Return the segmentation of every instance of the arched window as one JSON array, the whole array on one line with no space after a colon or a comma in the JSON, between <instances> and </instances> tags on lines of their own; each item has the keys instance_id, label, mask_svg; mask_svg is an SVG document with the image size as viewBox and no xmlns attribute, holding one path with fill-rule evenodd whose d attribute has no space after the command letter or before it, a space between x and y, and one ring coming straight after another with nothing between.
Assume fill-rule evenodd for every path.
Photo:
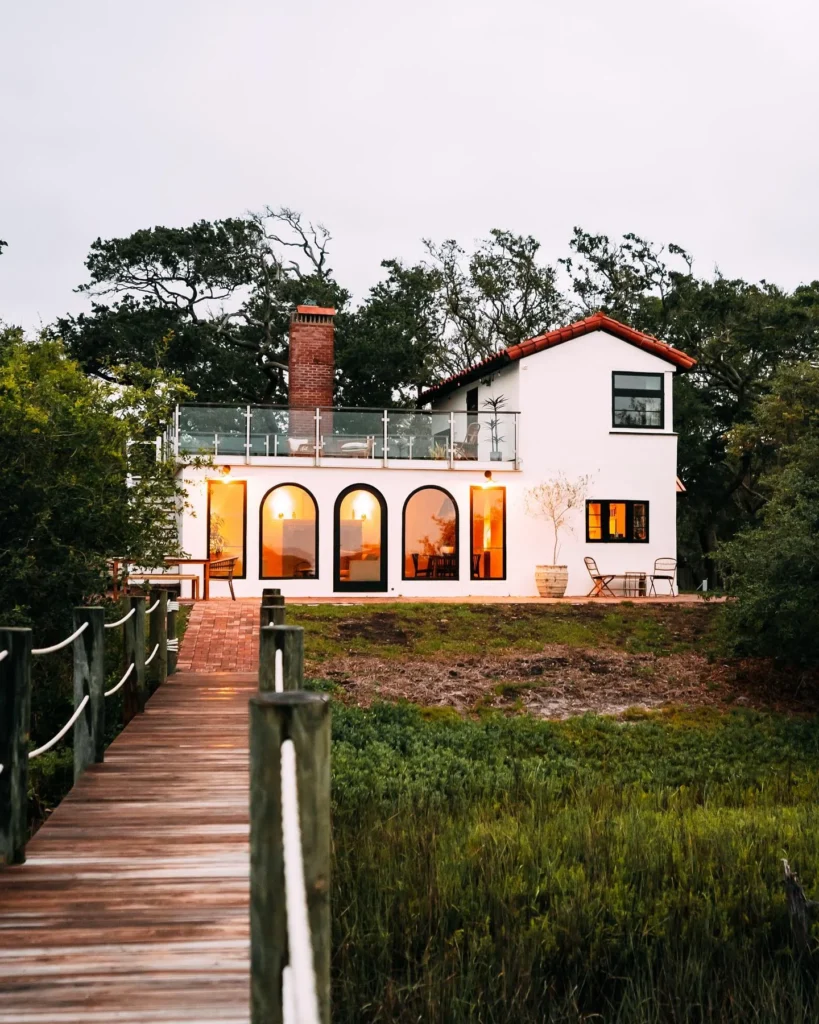
<instances>
[{"instance_id":1,"label":"arched window","mask_svg":"<svg viewBox=\"0 0 819 1024\"><path fill-rule=\"evenodd\" d=\"M403 516L403 579L458 579L458 513L457 506L452 496L441 487L421 487L411 493L405 502Z\"/></svg>"},{"instance_id":2,"label":"arched window","mask_svg":"<svg viewBox=\"0 0 819 1024\"><path fill-rule=\"evenodd\" d=\"M313 495L303 487L293 484L281 484L268 491L261 503L260 542L260 578L269 579L318 578L318 509Z\"/></svg>"},{"instance_id":3,"label":"arched window","mask_svg":"<svg viewBox=\"0 0 819 1024\"><path fill-rule=\"evenodd\" d=\"M365 591L387 591L387 509L383 496L375 489L365 485L357 484L347 488L338 496L335 505L335 526L334 533L335 547L334 586L336 590Z\"/></svg>"}]
</instances>

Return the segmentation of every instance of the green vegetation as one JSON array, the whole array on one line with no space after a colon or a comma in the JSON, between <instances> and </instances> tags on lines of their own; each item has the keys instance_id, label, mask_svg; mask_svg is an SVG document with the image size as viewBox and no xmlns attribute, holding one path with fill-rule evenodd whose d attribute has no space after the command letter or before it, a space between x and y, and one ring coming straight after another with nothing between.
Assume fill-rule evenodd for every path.
<instances>
[{"instance_id":1,"label":"green vegetation","mask_svg":"<svg viewBox=\"0 0 819 1024\"><path fill-rule=\"evenodd\" d=\"M707 651L715 639L715 626L722 608L708 605L635 605L626 601L617 605L457 604L397 604L372 606L298 605L291 602L297 623L304 628L307 659L319 663L353 653L385 658L434 656L439 653L464 656L495 652L537 652L546 644L564 644L573 647L597 647L663 655L694 650Z\"/></svg>"},{"instance_id":2,"label":"green vegetation","mask_svg":"<svg viewBox=\"0 0 819 1024\"><path fill-rule=\"evenodd\" d=\"M589 716L557 723L489 715L479 722L460 719L450 711L426 715L413 706L380 704L367 711L335 704L333 725L334 847L334 1020L340 1023L428 1021L537 1024L543 1022L787 1024L817 1019L817 957L795 962L779 859L786 855L804 877L809 893L819 882L819 725L816 721L739 712L636 714L627 723Z\"/></svg>"}]
</instances>

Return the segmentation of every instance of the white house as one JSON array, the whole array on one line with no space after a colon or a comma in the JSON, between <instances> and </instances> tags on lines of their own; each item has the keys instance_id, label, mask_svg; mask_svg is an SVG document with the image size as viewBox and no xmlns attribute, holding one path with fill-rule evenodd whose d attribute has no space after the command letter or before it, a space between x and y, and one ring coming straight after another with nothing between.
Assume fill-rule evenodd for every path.
<instances>
[{"instance_id":1,"label":"white house","mask_svg":"<svg viewBox=\"0 0 819 1024\"><path fill-rule=\"evenodd\" d=\"M569 566L568 595L586 595L592 586L583 556L593 555L603 573L650 572L657 557L676 557L677 441L673 427L672 374L690 369L696 361L673 347L600 314L501 351L424 393L418 410L333 409L333 310L300 305L291 322L289 407L189 405L178 409L167 440L178 459L191 506L181 517L181 544L192 558L236 556L235 588L238 596L259 596L264 586L277 586L289 597L371 593L392 596L536 595L535 566L552 561L552 527L525 514L524 490L563 473L570 479L588 476L587 500L563 533L559 562ZM185 456L204 452L212 455L212 467L192 468ZM228 589L214 582L214 597ZM488 402L503 398L496 412Z\"/></svg>"}]
</instances>

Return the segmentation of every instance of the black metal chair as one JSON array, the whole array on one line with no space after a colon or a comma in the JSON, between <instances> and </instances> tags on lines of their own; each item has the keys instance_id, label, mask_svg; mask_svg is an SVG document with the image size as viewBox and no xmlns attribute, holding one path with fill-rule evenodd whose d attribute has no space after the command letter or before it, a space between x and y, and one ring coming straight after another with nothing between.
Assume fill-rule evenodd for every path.
<instances>
[{"instance_id":1,"label":"black metal chair","mask_svg":"<svg viewBox=\"0 0 819 1024\"><path fill-rule=\"evenodd\" d=\"M414 578L429 578L430 574L430 567L429 558L427 561L427 565L422 569L419 564L419 560L420 558L419 553L412 553L411 556L414 572Z\"/></svg>"},{"instance_id":2,"label":"black metal chair","mask_svg":"<svg viewBox=\"0 0 819 1024\"><path fill-rule=\"evenodd\" d=\"M675 596L675 591L674 587L676 575L677 561L675 558L663 557L655 560L653 573L649 577L650 583L649 592L649 596L658 596L655 585L655 581L665 581L669 583L671 596Z\"/></svg>"}]
</instances>

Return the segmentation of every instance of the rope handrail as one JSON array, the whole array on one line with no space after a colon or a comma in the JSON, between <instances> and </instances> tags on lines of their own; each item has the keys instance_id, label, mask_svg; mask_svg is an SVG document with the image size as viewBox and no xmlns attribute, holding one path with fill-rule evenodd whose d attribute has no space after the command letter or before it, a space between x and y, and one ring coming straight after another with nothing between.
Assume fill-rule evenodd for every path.
<instances>
[{"instance_id":1,"label":"rope handrail","mask_svg":"<svg viewBox=\"0 0 819 1024\"><path fill-rule=\"evenodd\" d=\"M135 666L134 662L131 662L125 673L116 685L103 693L105 697L109 697L118 691L125 683L131 674Z\"/></svg>"},{"instance_id":2,"label":"rope handrail","mask_svg":"<svg viewBox=\"0 0 819 1024\"><path fill-rule=\"evenodd\" d=\"M145 663L146 667L153 659L157 653L161 644L157 643L154 648L150 656L145 659Z\"/></svg>"},{"instance_id":3,"label":"rope handrail","mask_svg":"<svg viewBox=\"0 0 819 1024\"><path fill-rule=\"evenodd\" d=\"M8 655L9 651L7 650L2 650L4 651L0 651L0 662L2 662Z\"/></svg>"},{"instance_id":4,"label":"rope handrail","mask_svg":"<svg viewBox=\"0 0 819 1024\"><path fill-rule=\"evenodd\" d=\"M155 602L150 608L146 609L146 615L150 615L158 606L160 602L159 597Z\"/></svg>"},{"instance_id":5,"label":"rope handrail","mask_svg":"<svg viewBox=\"0 0 819 1024\"><path fill-rule=\"evenodd\" d=\"M104 628L111 629L122 625L130 619L136 612L136 608L131 608L131 610L123 617L116 621L108 623L104 623Z\"/></svg>"},{"instance_id":6,"label":"rope handrail","mask_svg":"<svg viewBox=\"0 0 819 1024\"><path fill-rule=\"evenodd\" d=\"M74 724L85 707L89 700L89 695L86 694L67 723L50 741L33 751L29 752L28 757L30 759L34 758L46 752L58 742L69 730Z\"/></svg>"},{"instance_id":7,"label":"rope handrail","mask_svg":"<svg viewBox=\"0 0 819 1024\"><path fill-rule=\"evenodd\" d=\"M66 647L70 644L82 633L87 629L89 624L87 621L82 623L78 629L63 641L49 647L31 650L32 655L43 655L55 652Z\"/></svg>"},{"instance_id":8,"label":"rope handrail","mask_svg":"<svg viewBox=\"0 0 819 1024\"><path fill-rule=\"evenodd\" d=\"M301 832L299 816L296 762L296 751L292 740L288 739L281 743L281 814L284 864L287 935L290 962L283 978L283 1007L286 1024L320 1024L312 943L307 905Z\"/></svg>"}]
</instances>

